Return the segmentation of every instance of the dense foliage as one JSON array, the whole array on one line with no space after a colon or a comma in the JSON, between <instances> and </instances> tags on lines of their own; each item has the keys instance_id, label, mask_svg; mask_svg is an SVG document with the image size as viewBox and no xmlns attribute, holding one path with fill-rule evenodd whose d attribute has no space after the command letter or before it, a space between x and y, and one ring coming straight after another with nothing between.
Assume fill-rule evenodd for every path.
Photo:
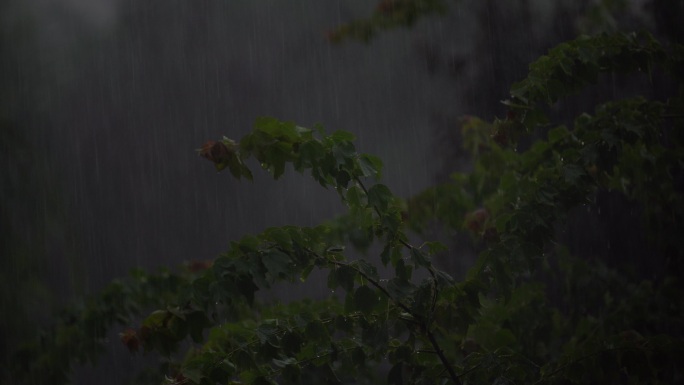
<instances>
[{"instance_id":1,"label":"dense foliage","mask_svg":"<svg viewBox=\"0 0 684 385\"><path fill-rule=\"evenodd\" d=\"M453 174L450 180L403 201L380 183L382 164L376 156L357 153L352 133L308 128L270 118L257 119L253 131L238 141L226 138L205 143L199 153L236 178L252 179L251 157L277 180L289 164L298 172L310 174L325 190L334 190L349 210L341 217L316 227L281 226L232 242L229 250L211 262L197 262L176 273L166 271L152 276L137 270L128 280L112 283L100 297L64 315L56 326L17 354L12 383L66 383L72 363L90 360L103 348L108 330L115 324L124 325L119 338L131 352L156 352L165 358L161 369L167 384L380 383L398 384L569 383L674 383L683 380L684 346L681 326L684 296L681 280L684 241L678 232L683 220L684 135L683 46L663 47L647 33L629 34L616 33L578 39L561 44L530 65L529 77L512 86L506 117L490 123L476 118L466 118L462 127L463 143L474 158L472 172ZM578 207L591 207L601 191L611 191L638 205L654 255L665 255L661 275L654 278L627 274L608 268L601 261L571 254L557 237L557 227ZM617 73L669 76L679 93L661 101L640 97L609 101L565 124L555 121L555 103L594 84L602 75ZM436 241L412 241L434 224L471 233L482 251L464 279L456 280L433 262L434 256L454 252ZM255 301L255 292L271 288L276 282L304 282L315 269L326 272L328 287L336 293L328 299L266 306ZM391 7L377 10L383 14L399 11Z\"/></svg>"}]
</instances>

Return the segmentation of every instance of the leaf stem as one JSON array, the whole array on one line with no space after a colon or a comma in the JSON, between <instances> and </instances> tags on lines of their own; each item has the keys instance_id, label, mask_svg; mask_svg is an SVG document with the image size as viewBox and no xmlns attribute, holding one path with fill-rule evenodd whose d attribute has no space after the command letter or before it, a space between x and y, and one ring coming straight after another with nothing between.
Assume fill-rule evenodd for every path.
<instances>
[{"instance_id":1,"label":"leaf stem","mask_svg":"<svg viewBox=\"0 0 684 385\"><path fill-rule=\"evenodd\" d=\"M425 320L419 314L415 314L410 308L401 302L393 298L389 292L377 282L359 269L347 263L332 260L329 262L337 266L346 266L353 269L379 290L390 300L419 322L419 330L425 333L433 348L451 378L455 384L460 385L461 382L452 365L448 360L433 333L429 330L429 326Z\"/></svg>"}]
</instances>

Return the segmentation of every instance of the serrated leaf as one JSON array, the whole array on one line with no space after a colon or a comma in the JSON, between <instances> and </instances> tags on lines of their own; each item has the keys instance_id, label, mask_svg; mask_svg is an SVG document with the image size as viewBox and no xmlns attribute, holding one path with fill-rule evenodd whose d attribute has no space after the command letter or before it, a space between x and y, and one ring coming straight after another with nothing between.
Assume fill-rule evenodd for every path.
<instances>
[{"instance_id":1,"label":"serrated leaf","mask_svg":"<svg viewBox=\"0 0 684 385\"><path fill-rule=\"evenodd\" d=\"M386 211L393 197L391 192L388 187L382 184L377 184L368 189L368 200L369 204L375 207L382 212Z\"/></svg>"},{"instance_id":2,"label":"serrated leaf","mask_svg":"<svg viewBox=\"0 0 684 385\"><path fill-rule=\"evenodd\" d=\"M356 153L356 150L352 142L340 142L333 145L331 151L337 165L339 166L347 164L347 162L353 160Z\"/></svg>"},{"instance_id":3,"label":"serrated leaf","mask_svg":"<svg viewBox=\"0 0 684 385\"><path fill-rule=\"evenodd\" d=\"M362 208L366 206L367 198L359 186L352 186L346 191L345 198L349 206L355 208Z\"/></svg>"},{"instance_id":4,"label":"serrated leaf","mask_svg":"<svg viewBox=\"0 0 684 385\"><path fill-rule=\"evenodd\" d=\"M274 319L269 319L263 321L256 330L256 334L262 344L266 343L271 341L273 337L275 337L278 330L278 320Z\"/></svg>"},{"instance_id":5,"label":"serrated leaf","mask_svg":"<svg viewBox=\"0 0 684 385\"><path fill-rule=\"evenodd\" d=\"M263 254L261 260L267 270L268 274L272 279L285 278L289 276L291 271L291 262L290 257L286 254L278 250L272 249Z\"/></svg>"},{"instance_id":6,"label":"serrated leaf","mask_svg":"<svg viewBox=\"0 0 684 385\"><path fill-rule=\"evenodd\" d=\"M367 177L371 176L379 179L381 177L382 169L383 165L381 160L377 157L371 155L365 154L359 155L359 166L362 172L363 176Z\"/></svg>"}]
</instances>

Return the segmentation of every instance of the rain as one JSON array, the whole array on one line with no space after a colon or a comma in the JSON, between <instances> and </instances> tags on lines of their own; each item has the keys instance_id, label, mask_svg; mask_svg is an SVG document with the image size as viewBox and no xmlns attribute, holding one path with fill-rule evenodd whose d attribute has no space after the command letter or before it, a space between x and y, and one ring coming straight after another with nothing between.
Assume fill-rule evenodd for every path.
<instances>
[{"instance_id":1,"label":"rain","mask_svg":"<svg viewBox=\"0 0 684 385\"><path fill-rule=\"evenodd\" d=\"M597 27L587 15L591 1L452 1L446 14L425 16L412 27L383 31L366 43L349 39L335 44L326 37L335 27L370 15L377 4L366 0L143 1L137 0L3 0L1 16L2 170L2 309L2 341L1 360L7 360L10 350L38 328L47 326L60 307L98 293L110 280L123 277L134 267L149 271L199 260L211 260L229 248L229 242L273 226L290 225L313 226L345 211L336 194L290 169L276 182L254 164L255 182L237 181L226 172L220 173L196 151L207 141L228 137L237 140L250 131L257 117L270 116L306 127L320 124L329 132L343 129L356 135L356 150L378 156L385 164L383 180L397 196L408 198L457 171L471 166L461 147L459 122L466 114L490 120L507 114L500 101L507 98L510 85L526 76L528 64L558 43ZM628 242L609 242L639 230L604 225L639 213L610 195L591 208L579 208L574 215L578 220L559 232L571 239L582 224L597 228L592 238L576 240L596 254L632 255L645 248L637 234L627 235ZM632 1L606 22L632 29L648 27L665 36L678 34L659 1ZM128 369L139 365L113 338L109 355L99 366L78 368L75 379L81 383L119 384L128 379ZM304 296L312 292L328 294L325 277L314 277L308 284L277 295L285 299ZM605 79L596 94L644 92L644 84L622 84L619 79ZM475 257L476 250L466 246L459 260L440 261L456 276L462 276ZM456 244L461 234L433 234ZM568 117L591 103L577 100Z\"/></svg>"}]
</instances>

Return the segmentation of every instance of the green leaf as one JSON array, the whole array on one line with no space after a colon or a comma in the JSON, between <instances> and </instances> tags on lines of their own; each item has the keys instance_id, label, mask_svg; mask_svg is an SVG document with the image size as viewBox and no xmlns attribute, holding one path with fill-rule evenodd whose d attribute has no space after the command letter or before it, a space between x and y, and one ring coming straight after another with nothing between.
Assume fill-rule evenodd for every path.
<instances>
[{"instance_id":1,"label":"green leaf","mask_svg":"<svg viewBox=\"0 0 684 385\"><path fill-rule=\"evenodd\" d=\"M354 295L355 308L363 313L367 315L371 314L374 308L379 302L378 294L372 289L365 285L361 285L363 286L358 287Z\"/></svg>"},{"instance_id":2,"label":"green leaf","mask_svg":"<svg viewBox=\"0 0 684 385\"><path fill-rule=\"evenodd\" d=\"M350 132L342 130L338 130L334 132L333 132L331 136L332 139L336 142L349 142L355 140L355 136Z\"/></svg>"},{"instance_id":3,"label":"green leaf","mask_svg":"<svg viewBox=\"0 0 684 385\"><path fill-rule=\"evenodd\" d=\"M213 325L213 323L211 322L203 311L196 310L186 315L188 333L191 337L195 343L201 343L204 339L203 334L203 330Z\"/></svg>"},{"instance_id":4,"label":"green leaf","mask_svg":"<svg viewBox=\"0 0 684 385\"><path fill-rule=\"evenodd\" d=\"M395 265L395 273L396 277L400 279L405 281L409 281L411 278L413 270L411 265L406 265L403 259L399 259Z\"/></svg>"},{"instance_id":5,"label":"green leaf","mask_svg":"<svg viewBox=\"0 0 684 385\"><path fill-rule=\"evenodd\" d=\"M377 282L379 280L379 276L376 267L371 264L365 260L363 259L352 262L352 266L358 268L360 272L364 274L370 279Z\"/></svg>"},{"instance_id":6,"label":"green leaf","mask_svg":"<svg viewBox=\"0 0 684 385\"><path fill-rule=\"evenodd\" d=\"M377 184L368 189L368 200L369 204L376 207L379 211L384 212L387 210L388 206L392 200L393 196L389 188L382 184Z\"/></svg>"},{"instance_id":7,"label":"green leaf","mask_svg":"<svg viewBox=\"0 0 684 385\"><path fill-rule=\"evenodd\" d=\"M330 272L328 276L328 288L333 290L340 286L347 292L352 292L354 285L354 281L356 277L357 273L354 269L346 265L342 265L334 268Z\"/></svg>"},{"instance_id":8,"label":"green leaf","mask_svg":"<svg viewBox=\"0 0 684 385\"><path fill-rule=\"evenodd\" d=\"M347 188L348 185L351 180L351 176L348 172L344 170L340 170L337 174L335 179L338 187L343 188Z\"/></svg>"},{"instance_id":9,"label":"green leaf","mask_svg":"<svg viewBox=\"0 0 684 385\"><path fill-rule=\"evenodd\" d=\"M284 122L274 118L268 117L260 117L255 120L254 125L256 129L269 135L274 138L278 138L282 140L286 140L292 142L297 140L301 135L301 133L307 130L297 126L291 122Z\"/></svg>"},{"instance_id":10,"label":"green leaf","mask_svg":"<svg viewBox=\"0 0 684 385\"><path fill-rule=\"evenodd\" d=\"M570 133L567 129L567 128L563 126L559 126L549 130L548 134L548 138L550 143L555 143L559 142L563 139L570 135Z\"/></svg>"},{"instance_id":11,"label":"green leaf","mask_svg":"<svg viewBox=\"0 0 684 385\"><path fill-rule=\"evenodd\" d=\"M412 295L415 288L413 284L412 285L410 281L396 277L389 280L387 286L387 290L394 300L401 300Z\"/></svg>"},{"instance_id":12,"label":"green leaf","mask_svg":"<svg viewBox=\"0 0 684 385\"><path fill-rule=\"evenodd\" d=\"M427 246L430 255L431 254L432 255L443 251L447 251L448 247L447 246L440 242L425 242L424 245Z\"/></svg>"},{"instance_id":13,"label":"green leaf","mask_svg":"<svg viewBox=\"0 0 684 385\"><path fill-rule=\"evenodd\" d=\"M456 282L453 277L444 271L438 269L434 269L434 270L438 285L443 286L450 286L456 283Z\"/></svg>"},{"instance_id":14,"label":"green leaf","mask_svg":"<svg viewBox=\"0 0 684 385\"><path fill-rule=\"evenodd\" d=\"M264 231L264 235L270 240L282 247L289 249L292 241L290 234L284 229L279 227L272 227L274 228L269 228Z\"/></svg>"},{"instance_id":15,"label":"green leaf","mask_svg":"<svg viewBox=\"0 0 684 385\"><path fill-rule=\"evenodd\" d=\"M363 176L367 177L371 176L379 179L381 176L383 165L381 160L377 157L371 155L365 154L359 155L359 166L362 172Z\"/></svg>"},{"instance_id":16,"label":"green leaf","mask_svg":"<svg viewBox=\"0 0 684 385\"><path fill-rule=\"evenodd\" d=\"M341 266L337 269L338 279L340 286L348 292L352 292L354 285L354 281L358 273L352 268L348 266Z\"/></svg>"},{"instance_id":17,"label":"green leaf","mask_svg":"<svg viewBox=\"0 0 684 385\"><path fill-rule=\"evenodd\" d=\"M287 254L275 249L271 249L263 254L261 260L267 270L270 277L275 280L277 279L289 277L291 272L291 259Z\"/></svg>"},{"instance_id":18,"label":"green leaf","mask_svg":"<svg viewBox=\"0 0 684 385\"><path fill-rule=\"evenodd\" d=\"M323 323L319 320L311 320L307 325L305 331L306 338L310 341L316 341L320 342L329 340L329 335L327 330Z\"/></svg>"},{"instance_id":19,"label":"green leaf","mask_svg":"<svg viewBox=\"0 0 684 385\"><path fill-rule=\"evenodd\" d=\"M347 191L345 197L347 202L350 207L355 208L364 208L367 203L367 198L360 187L356 186L351 186Z\"/></svg>"},{"instance_id":20,"label":"green leaf","mask_svg":"<svg viewBox=\"0 0 684 385\"><path fill-rule=\"evenodd\" d=\"M352 142L340 142L333 145L331 151L334 158L338 166L342 166L346 165L350 161L352 161L356 153L356 150Z\"/></svg>"},{"instance_id":21,"label":"green leaf","mask_svg":"<svg viewBox=\"0 0 684 385\"><path fill-rule=\"evenodd\" d=\"M275 342L277 345L277 334L279 330L278 325L278 319L267 319L262 322L256 330L256 334L262 344L269 342Z\"/></svg>"},{"instance_id":22,"label":"green leaf","mask_svg":"<svg viewBox=\"0 0 684 385\"><path fill-rule=\"evenodd\" d=\"M419 249L414 247L410 249L411 258L414 263L418 266L425 267L430 267L431 265L429 256L424 253Z\"/></svg>"},{"instance_id":23,"label":"green leaf","mask_svg":"<svg viewBox=\"0 0 684 385\"><path fill-rule=\"evenodd\" d=\"M305 168L314 167L312 168L317 168L320 161L325 155L325 150L322 144L319 141L311 140L307 141L300 145L298 152L299 152L299 158L295 162L295 168L297 171L301 171Z\"/></svg>"},{"instance_id":24,"label":"green leaf","mask_svg":"<svg viewBox=\"0 0 684 385\"><path fill-rule=\"evenodd\" d=\"M205 376L205 368L206 360L201 355L197 355L186 361L181 369L181 371L185 377L196 383L200 383Z\"/></svg>"},{"instance_id":25,"label":"green leaf","mask_svg":"<svg viewBox=\"0 0 684 385\"><path fill-rule=\"evenodd\" d=\"M581 178L586 175L585 170L581 167L577 165L573 164L568 164L563 167L563 174L565 182L571 185L578 183Z\"/></svg>"},{"instance_id":26,"label":"green leaf","mask_svg":"<svg viewBox=\"0 0 684 385\"><path fill-rule=\"evenodd\" d=\"M300 281L302 282L306 281L308 277L314 268L316 266L313 264L311 264L303 268L300 274Z\"/></svg>"}]
</instances>

